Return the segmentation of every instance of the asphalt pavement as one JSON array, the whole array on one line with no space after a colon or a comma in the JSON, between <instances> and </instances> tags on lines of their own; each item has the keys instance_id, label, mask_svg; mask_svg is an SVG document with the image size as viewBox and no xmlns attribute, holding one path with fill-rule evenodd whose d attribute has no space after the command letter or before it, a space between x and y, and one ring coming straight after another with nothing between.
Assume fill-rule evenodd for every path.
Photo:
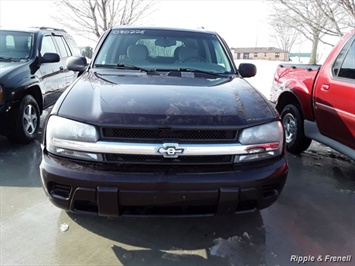
<instances>
[{"instance_id":1,"label":"asphalt pavement","mask_svg":"<svg viewBox=\"0 0 355 266\"><path fill-rule=\"evenodd\" d=\"M237 265L355 265L355 166L354 162L324 146L314 143L309 150L298 156L288 154L289 172L287 183L278 201L267 209L248 214L220 217L186 218L109 218L71 214L61 210L51 204L43 191L40 180L39 165L41 158L41 134L35 142L24 146L11 144L4 138L0 136L0 222L0 265Z\"/></svg>"}]
</instances>

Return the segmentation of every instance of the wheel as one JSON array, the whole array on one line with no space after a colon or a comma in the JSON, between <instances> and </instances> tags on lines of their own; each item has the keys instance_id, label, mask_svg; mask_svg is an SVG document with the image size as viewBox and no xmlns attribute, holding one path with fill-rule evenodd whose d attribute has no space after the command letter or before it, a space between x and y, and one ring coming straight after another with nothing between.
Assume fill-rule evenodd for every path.
<instances>
[{"instance_id":1,"label":"wheel","mask_svg":"<svg viewBox=\"0 0 355 266\"><path fill-rule=\"evenodd\" d=\"M300 112L298 108L294 105L290 104L290 105L285 106L281 113L282 123L285 130L286 144L286 148L289 152L294 153L300 153L308 149L310 145L312 140L308 138L304 135L303 120Z\"/></svg>"},{"instance_id":2,"label":"wheel","mask_svg":"<svg viewBox=\"0 0 355 266\"><path fill-rule=\"evenodd\" d=\"M22 100L18 108L14 111L12 119L9 130L7 132L7 137L11 142L16 143L26 144L34 140L37 136L40 124L40 112L39 107L35 99L30 95L26 95Z\"/></svg>"},{"instance_id":3,"label":"wheel","mask_svg":"<svg viewBox=\"0 0 355 266\"><path fill-rule=\"evenodd\" d=\"M191 62L206 62L208 61L204 58L199 56L194 56L196 57L190 57L180 61L182 62L180 63Z\"/></svg>"}]
</instances>

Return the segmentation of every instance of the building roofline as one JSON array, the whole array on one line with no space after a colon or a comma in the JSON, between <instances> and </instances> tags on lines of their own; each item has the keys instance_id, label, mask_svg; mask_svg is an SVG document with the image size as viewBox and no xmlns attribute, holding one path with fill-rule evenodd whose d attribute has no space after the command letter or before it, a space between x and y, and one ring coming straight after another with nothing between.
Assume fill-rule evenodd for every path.
<instances>
[{"instance_id":1,"label":"building roofline","mask_svg":"<svg viewBox=\"0 0 355 266\"><path fill-rule=\"evenodd\" d=\"M284 50L274 47L251 47L237 48L233 47L230 49L235 51L234 52L254 53L258 52L263 53L272 52L289 53L288 51Z\"/></svg>"}]
</instances>

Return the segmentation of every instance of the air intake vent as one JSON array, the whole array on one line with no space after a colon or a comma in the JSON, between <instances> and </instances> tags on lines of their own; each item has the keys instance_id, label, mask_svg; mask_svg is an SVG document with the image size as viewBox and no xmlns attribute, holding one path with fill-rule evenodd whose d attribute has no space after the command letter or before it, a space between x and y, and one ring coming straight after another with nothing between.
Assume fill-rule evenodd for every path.
<instances>
[{"instance_id":1,"label":"air intake vent","mask_svg":"<svg viewBox=\"0 0 355 266\"><path fill-rule=\"evenodd\" d=\"M106 154L106 161L110 162L121 163L129 163L133 164L137 163L142 164L161 164L176 165L174 164L181 165L186 165L191 164L195 165L204 164L224 164L222 163L231 164L233 156L228 155L216 156L180 156L177 158L165 158L161 156L132 155L116 154Z\"/></svg>"},{"instance_id":2,"label":"air intake vent","mask_svg":"<svg viewBox=\"0 0 355 266\"><path fill-rule=\"evenodd\" d=\"M49 186L49 192L52 197L58 199L66 200L69 199L70 194L71 190L71 187L69 186L54 183Z\"/></svg>"}]
</instances>

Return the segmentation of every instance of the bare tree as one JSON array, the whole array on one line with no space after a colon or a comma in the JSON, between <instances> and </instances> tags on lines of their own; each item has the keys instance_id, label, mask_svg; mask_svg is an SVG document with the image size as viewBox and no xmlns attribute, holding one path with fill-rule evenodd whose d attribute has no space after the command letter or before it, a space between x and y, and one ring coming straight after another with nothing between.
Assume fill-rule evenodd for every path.
<instances>
[{"instance_id":1,"label":"bare tree","mask_svg":"<svg viewBox=\"0 0 355 266\"><path fill-rule=\"evenodd\" d=\"M272 30L272 34L271 35L275 40L279 48L288 52L291 52L292 48L294 44L299 42L300 36L299 32L295 29L291 27L288 26L278 19L274 17L273 17L270 22ZM283 18L286 19L288 18Z\"/></svg>"},{"instance_id":2,"label":"bare tree","mask_svg":"<svg viewBox=\"0 0 355 266\"><path fill-rule=\"evenodd\" d=\"M344 11L343 6L339 4L339 0L275 0L273 4L274 11L272 15L274 22L278 20L285 29L285 30L292 29L296 30L307 39L312 42L312 47L310 63L316 63L317 59L317 54L319 42L330 45L333 45L324 40L324 36L342 36L344 32L348 29L349 25L345 22L350 15ZM347 2L355 0L343 0Z\"/></svg>"},{"instance_id":3,"label":"bare tree","mask_svg":"<svg viewBox=\"0 0 355 266\"><path fill-rule=\"evenodd\" d=\"M328 22L328 20L318 8L317 4L312 0L300 0L302 1L292 0L286 1L282 0L278 0L274 2L274 13L272 16L286 29L293 29L300 33L304 37L312 42L312 51L310 61L310 63L316 63L316 57L320 38L322 37L322 29Z\"/></svg>"},{"instance_id":4,"label":"bare tree","mask_svg":"<svg viewBox=\"0 0 355 266\"><path fill-rule=\"evenodd\" d=\"M315 0L316 4L317 4L318 8L322 13L329 21L328 27L321 29L322 32L327 35L336 36L342 36L344 32L349 26L348 22L349 16L345 11L344 13L344 6L340 5L339 5L342 0Z\"/></svg>"},{"instance_id":5,"label":"bare tree","mask_svg":"<svg viewBox=\"0 0 355 266\"><path fill-rule=\"evenodd\" d=\"M78 34L88 36L88 38L96 41L102 34L105 31L114 25L128 25L137 24L151 12L155 2L148 0L79 0L75 1L69 0L57 0L56 4L60 12L53 18L59 23L65 27L70 29Z\"/></svg>"},{"instance_id":6,"label":"bare tree","mask_svg":"<svg viewBox=\"0 0 355 266\"><path fill-rule=\"evenodd\" d=\"M344 23L347 23L349 27L355 27L355 1L353 0L338 0L337 2L348 15L348 21Z\"/></svg>"}]
</instances>

